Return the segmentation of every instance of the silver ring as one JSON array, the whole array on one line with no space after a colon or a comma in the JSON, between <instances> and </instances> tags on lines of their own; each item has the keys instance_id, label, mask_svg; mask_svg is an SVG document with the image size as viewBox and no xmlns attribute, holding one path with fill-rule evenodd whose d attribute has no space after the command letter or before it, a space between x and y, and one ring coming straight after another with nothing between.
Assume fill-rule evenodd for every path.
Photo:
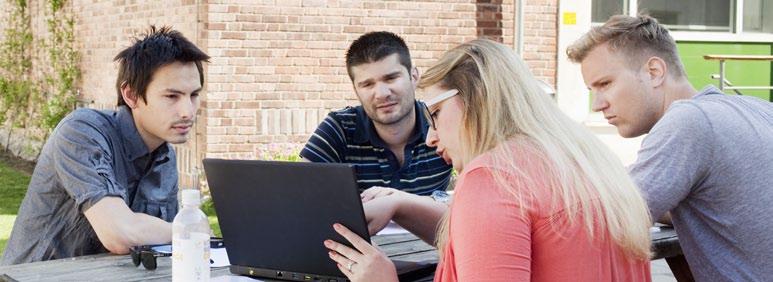
<instances>
[{"instance_id":1,"label":"silver ring","mask_svg":"<svg viewBox=\"0 0 773 282\"><path fill-rule=\"evenodd\" d=\"M350 262L347 267L348 271L351 272L352 268L352 267L355 263L354 261L350 261Z\"/></svg>"}]
</instances>

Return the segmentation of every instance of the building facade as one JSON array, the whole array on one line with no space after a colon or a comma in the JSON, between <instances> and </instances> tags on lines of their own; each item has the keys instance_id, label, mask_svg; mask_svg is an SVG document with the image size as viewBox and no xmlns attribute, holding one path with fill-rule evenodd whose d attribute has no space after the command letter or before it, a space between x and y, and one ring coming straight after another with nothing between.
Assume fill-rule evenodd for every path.
<instances>
[{"instance_id":1,"label":"building facade","mask_svg":"<svg viewBox=\"0 0 773 282\"><path fill-rule=\"evenodd\" d=\"M237 0L215 1L187 0L165 1L115 0L108 1L72 0L67 2L66 10L74 16L76 45L81 52L82 78L79 85L81 106L97 108L113 108L116 102L115 78L117 70L112 57L131 42L131 38L152 25L169 25L180 31L212 57L211 62L205 66L206 82L194 138L185 145L177 146L181 175L190 172L205 157L256 159L295 153L329 111L358 103L345 69L344 55L349 44L361 34L371 31L387 30L403 36L411 50L414 63L422 72L444 52L458 44L476 38L485 37L516 47L516 2L509 0L363 1L339 0ZM557 2L552 0L523 2L523 27L518 35L522 40L523 56L538 77L553 87L556 80L556 24ZM32 23L39 29L45 27L41 16L48 1L30 1Z\"/></svg>"},{"instance_id":2,"label":"building facade","mask_svg":"<svg viewBox=\"0 0 773 282\"><path fill-rule=\"evenodd\" d=\"M536 76L554 90L556 102L565 113L589 127L627 163L633 162L641 139L624 139L617 137L616 130L604 122L602 116L590 112L590 94L582 81L579 66L568 61L564 52L567 46L592 27L614 14L650 13L672 29L691 80L697 88L716 81L709 77L718 70L717 63L703 60L704 53L747 54L773 54L773 4L763 0L734 0L645 1L629 0L440 0L412 1L299 0L175 0L153 1L131 0L69 0L65 9L75 17L75 40L81 55L82 78L78 85L82 107L113 108L116 102L115 78L117 71L113 56L150 25L170 25L184 34L212 57L211 63L205 65L206 82L194 137L185 145L177 146L181 175L192 172L203 157L262 159L294 154L329 111L358 103L345 69L344 54L351 41L369 31L387 30L401 35L410 47L415 66L422 72L445 51L462 42L481 37L493 39L510 46L522 56ZM737 84L771 85L773 68L768 62L759 64L741 63L728 66L728 78ZM45 33L45 22L41 17L48 1L29 1L34 33ZM747 94L771 99L770 91L753 91Z\"/></svg>"}]
</instances>

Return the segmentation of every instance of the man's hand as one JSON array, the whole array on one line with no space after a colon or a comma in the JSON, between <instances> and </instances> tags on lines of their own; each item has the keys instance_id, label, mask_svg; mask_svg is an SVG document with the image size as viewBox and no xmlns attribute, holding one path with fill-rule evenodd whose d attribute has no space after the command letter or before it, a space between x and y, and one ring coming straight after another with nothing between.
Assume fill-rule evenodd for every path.
<instances>
[{"instance_id":1,"label":"man's hand","mask_svg":"<svg viewBox=\"0 0 773 282\"><path fill-rule=\"evenodd\" d=\"M363 207L370 235L374 235L386 227L386 226L393 218L399 208L400 204L405 203L409 197L414 195L393 188L374 186L364 191L361 195L361 199L363 203Z\"/></svg>"},{"instance_id":2,"label":"man's hand","mask_svg":"<svg viewBox=\"0 0 773 282\"><path fill-rule=\"evenodd\" d=\"M361 196L363 200L363 207L368 226L369 234L374 235L380 231L392 220L402 227L414 234L429 244L434 244L435 239L436 227L443 215L448 209L448 205L443 203L437 202L427 196L419 196L395 189L382 187L374 187L364 191Z\"/></svg>"},{"instance_id":3,"label":"man's hand","mask_svg":"<svg viewBox=\"0 0 773 282\"><path fill-rule=\"evenodd\" d=\"M398 193L394 193L386 196L382 196L375 198L363 203L363 208L368 226L368 230L371 236L374 235L386 227L386 226L392 219L399 206L401 201L403 201L403 195L400 193L406 193L398 191Z\"/></svg>"},{"instance_id":4,"label":"man's hand","mask_svg":"<svg viewBox=\"0 0 773 282\"><path fill-rule=\"evenodd\" d=\"M392 194L402 192L402 191L392 188L376 186L367 189L361 193L361 199L363 203L365 203L376 198L392 195Z\"/></svg>"}]
</instances>

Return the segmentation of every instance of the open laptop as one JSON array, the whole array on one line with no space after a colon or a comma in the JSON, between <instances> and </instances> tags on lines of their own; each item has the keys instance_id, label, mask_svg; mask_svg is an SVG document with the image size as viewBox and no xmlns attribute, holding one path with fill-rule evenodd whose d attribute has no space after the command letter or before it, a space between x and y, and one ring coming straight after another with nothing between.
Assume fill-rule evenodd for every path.
<instances>
[{"instance_id":1,"label":"open laptop","mask_svg":"<svg viewBox=\"0 0 773 282\"><path fill-rule=\"evenodd\" d=\"M369 242L370 238L352 167L345 164L208 159L204 159L203 163L231 266L230 271L235 274L275 279L302 281L347 281L330 257L322 241L330 239L352 246L332 229L332 225L337 222L342 224ZM436 264L394 261L401 282L424 278L434 272Z\"/></svg>"}]
</instances>

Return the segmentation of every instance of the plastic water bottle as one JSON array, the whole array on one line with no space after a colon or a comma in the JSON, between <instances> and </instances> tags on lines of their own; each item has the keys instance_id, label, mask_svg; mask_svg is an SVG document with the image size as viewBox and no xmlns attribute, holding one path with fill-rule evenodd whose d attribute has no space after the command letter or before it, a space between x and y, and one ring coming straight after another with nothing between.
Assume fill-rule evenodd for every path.
<instances>
[{"instance_id":1,"label":"plastic water bottle","mask_svg":"<svg viewBox=\"0 0 773 282\"><path fill-rule=\"evenodd\" d=\"M200 209L201 200L199 191L195 189L185 189L181 191L182 204L182 208L175 217L173 221L172 256L172 281L179 282L210 281L210 269L209 265L210 255L210 247L209 243L210 235L210 229L207 217Z\"/></svg>"}]
</instances>

